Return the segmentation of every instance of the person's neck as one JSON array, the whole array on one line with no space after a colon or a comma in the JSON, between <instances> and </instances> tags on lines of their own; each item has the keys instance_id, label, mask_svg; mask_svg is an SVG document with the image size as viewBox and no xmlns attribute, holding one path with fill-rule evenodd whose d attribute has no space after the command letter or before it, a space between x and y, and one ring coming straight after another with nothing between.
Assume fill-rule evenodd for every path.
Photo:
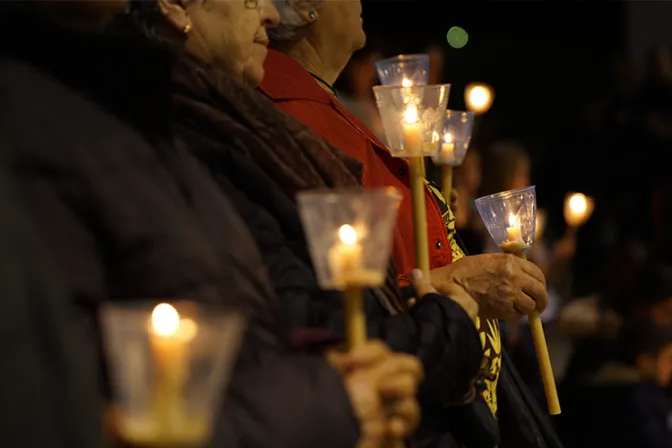
<instances>
[{"instance_id":1,"label":"person's neck","mask_svg":"<svg viewBox=\"0 0 672 448\"><path fill-rule=\"evenodd\" d=\"M331 55L325 55L318 51L312 43L305 39L298 42L290 48L287 54L296 60L307 70L321 79L327 86L320 84L325 90L330 90L347 64L349 57L330 57Z\"/></svg>"}]
</instances>

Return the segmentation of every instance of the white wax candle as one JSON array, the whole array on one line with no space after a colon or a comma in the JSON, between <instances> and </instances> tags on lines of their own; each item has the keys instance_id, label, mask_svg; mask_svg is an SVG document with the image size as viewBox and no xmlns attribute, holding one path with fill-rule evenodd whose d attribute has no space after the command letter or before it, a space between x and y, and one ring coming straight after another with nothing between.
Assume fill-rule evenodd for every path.
<instances>
[{"instance_id":1,"label":"white wax candle","mask_svg":"<svg viewBox=\"0 0 672 448\"><path fill-rule=\"evenodd\" d=\"M509 219L509 227L506 228L507 236L507 241L509 242L522 241L522 234L519 222L516 215L510 214Z\"/></svg>"},{"instance_id":2,"label":"white wax candle","mask_svg":"<svg viewBox=\"0 0 672 448\"><path fill-rule=\"evenodd\" d=\"M195 337L197 330L196 323L189 319L181 319L178 313L173 306L164 303L156 306L152 314L149 338L155 366L154 409L158 432L164 436L176 432L184 418L184 412L182 400L182 391L189 372L188 357L188 350L189 342Z\"/></svg>"},{"instance_id":3,"label":"white wax candle","mask_svg":"<svg viewBox=\"0 0 672 448\"><path fill-rule=\"evenodd\" d=\"M340 242L335 245L330 251L329 256L329 261L332 272L332 276L337 284L343 283L347 283L349 279L355 278L361 271L363 267L363 258L362 249L358 242L358 236L356 231L351 225L342 225L339 230L339 236Z\"/></svg>"},{"instance_id":4,"label":"white wax candle","mask_svg":"<svg viewBox=\"0 0 672 448\"><path fill-rule=\"evenodd\" d=\"M417 154L421 152L423 141L422 123L419 122L417 107L415 104L409 104L405 110L403 124L404 150L410 155Z\"/></svg>"},{"instance_id":5,"label":"white wax candle","mask_svg":"<svg viewBox=\"0 0 672 448\"><path fill-rule=\"evenodd\" d=\"M451 164L455 162L454 143L450 142L443 142L441 148L441 162L446 163L451 163Z\"/></svg>"}]
</instances>

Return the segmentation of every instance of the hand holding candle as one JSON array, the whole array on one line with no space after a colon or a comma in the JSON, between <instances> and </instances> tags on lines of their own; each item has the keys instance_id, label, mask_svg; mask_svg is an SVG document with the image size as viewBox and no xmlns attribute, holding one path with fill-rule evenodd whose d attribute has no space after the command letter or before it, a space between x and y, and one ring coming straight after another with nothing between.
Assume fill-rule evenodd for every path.
<instances>
[{"instance_id":1,"label":"hand holding candle","mask_svg":"<svg viewBox=\"0 0 672 448\"><path fill-rule=\"evenodd\" d=\"M149 309L138 303L106 304L101 311L101 320L110 374L114 389L113 408L115 429L119 438L133 446L158 447L173 446L197 446L206 443L210 437L214 412L220 403L239 344L245 323L240 314L212 307L203 316L197 304L182 302L180 306L163 303ZM195 362L199 369L191 369ZM179 306L186 314L180 315Z\"/></svg>"},{"instance_id":2,"label":"hand holding candle","mask_svg":"<svg viewBox=\"0 0 672 448\"><path fill-rule=\"evenodd\" d=\"M525 252L532 244L534 239L536 220L536 192L534 186L521 189L503 192L477 199L476 204L479 213L491 236L503 252L510 253L525 259ZM550 415L556 415L561 413L554 377L542 324L539 314L536 310L528 315L549 409Z\"/></svg>"}]
</instances>

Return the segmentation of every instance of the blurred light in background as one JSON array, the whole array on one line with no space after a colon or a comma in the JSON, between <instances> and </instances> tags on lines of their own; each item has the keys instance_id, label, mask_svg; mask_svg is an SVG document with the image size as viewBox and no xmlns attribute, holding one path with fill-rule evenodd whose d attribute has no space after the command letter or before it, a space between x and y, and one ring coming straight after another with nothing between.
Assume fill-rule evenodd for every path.
<instances>
[{"instance_id":1,"label":"blurred light in background","mask_svg":"<svg viewBox=\"0 0 672 448\"><path fill-rule=\"evenodd\" d=\"M465 90L465 100L468 110L476 114L482 114L488 111L492 105L494 97L494 91L491 87L484 84L476 83L468 84Z\"/></svg>"},{"instance_id":2,"label":"blurred light in background","mask_svg":"<svg viewBox=\"0 0 672 448\"><path fill-rule=\"evenodd\" d=\"M452 26L448 31L446 36L448 44L453 48L458 49L463 48L468 42L469 37L467 32L463 28L456 26Z\"/></svg>"}]
</instances>

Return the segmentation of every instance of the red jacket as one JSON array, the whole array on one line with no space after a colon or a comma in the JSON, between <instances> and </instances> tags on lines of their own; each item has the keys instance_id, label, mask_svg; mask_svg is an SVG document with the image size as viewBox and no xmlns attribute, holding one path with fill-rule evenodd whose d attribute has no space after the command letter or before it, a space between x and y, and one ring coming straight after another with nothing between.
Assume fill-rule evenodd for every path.
<instances>
[{"instance_id":1,"label":"red jacket","mask_svg":"<svg viewBox=\"0 0 672 448\"><path fill-rule=\"evenodd\" d=\"M408 274L416 267L413 240L413 224L407 160L392 157L385 145L334 97L323 90L308 72L295 60L272 49L268 54L265 65L266 74L260 88L282 110L305 124L324 139L350 156L362 162L364 167L363 186L394 186L402 192L403 197L394 234L394 258L401 275L401 283L406 283ZM446 228L437 200L427 187L426 189L427 226L430 245L430 268L432 269L451 263L452 255Z\"/></svg>"}]
</instances>

